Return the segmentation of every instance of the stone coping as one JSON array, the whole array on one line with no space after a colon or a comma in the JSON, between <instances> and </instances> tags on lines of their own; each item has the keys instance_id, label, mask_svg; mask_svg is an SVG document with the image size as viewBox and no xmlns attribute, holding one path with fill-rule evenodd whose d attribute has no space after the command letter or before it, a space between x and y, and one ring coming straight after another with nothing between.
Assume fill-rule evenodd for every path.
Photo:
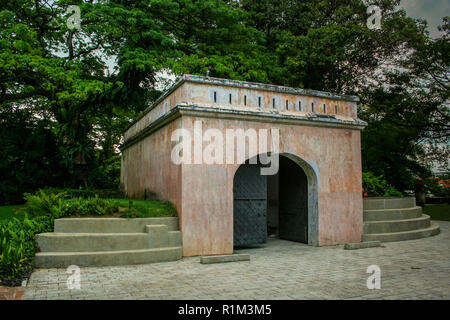
<instances>
[{"instance_id":1,"label":"stone coping","mask_svg":"<svg viewBox=\"0 0 450 320\"><path fill-rule=\"evenodd\" d=\"M232 109L225 109L193 105L178 105L166 113L133 136L127 139L119 148L122 151L169 123L183 115L203 117L219 117L222 119L234 119L247 121L270 122L275 122L281 124L288 124L310 126L316 126L347 129L360 130L367 126L366 122L359 119L346 120L340 119L331 115L325 115L313 113L309 113L305 115L295 115L255 110L256 111Z\"/></svg>"},{"instance_id":2,"label":"stone coping","mask_svg":"<svg viewBox=\"0 0 450 320\"><path fill-rule=\"evenodd\" d=\"M138 115L125 129L124 132L125 132L138 121L185 82L189 82L212 85L224 86L273 92L295 94L316 97L354 102L358 102L361 100L356 96L337 94L322 91L307 89L295 88L283 86L235 80L186 74L181 77L152 104Z\"/></svg>"}]
</instances>

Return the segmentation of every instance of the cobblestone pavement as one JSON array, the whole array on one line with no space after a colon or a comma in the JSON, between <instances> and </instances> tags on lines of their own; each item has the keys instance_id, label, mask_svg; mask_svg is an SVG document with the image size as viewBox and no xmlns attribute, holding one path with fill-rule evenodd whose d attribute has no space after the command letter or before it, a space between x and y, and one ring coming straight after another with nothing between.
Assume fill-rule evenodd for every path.
<instances>
[{"instance_id":1,"label":"cobblestone pavement","mask_svg":"<svg viewBox=\"0 0 450 320\"><path fill-rule=\"evenodd\" d=\"M344 250L342 245L329 247L313 247L293 242L271 239L265 247L238 250L237 253L250 253L251 261L204 265L199 263L199 257L192 257L172 262L132 266L81 268L81 290L67 290L67 274L65 269L38 269L34 271L25 290L24 299L221 299L225 300L242 299L450 299L450 222L437 221L442 230L439 235L424 239L391 243L384 243L382 247L356 250ZM365 283L370 275L366 272L369 265L378 265L381 270L381 289L370 291Z\"/></svg>"}]
</instances>

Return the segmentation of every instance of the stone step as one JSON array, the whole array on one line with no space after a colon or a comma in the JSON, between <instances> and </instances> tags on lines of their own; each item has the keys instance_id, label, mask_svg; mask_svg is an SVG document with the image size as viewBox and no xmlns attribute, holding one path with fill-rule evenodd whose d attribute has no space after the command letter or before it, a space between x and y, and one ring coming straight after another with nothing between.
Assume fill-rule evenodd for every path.
<instances>
[{"instance_id":1,"label":"stone step","mask_svg":"<svg viewBox=\"0 0 450 320\"><path fill-rule=\"evenodd\" d=\"M411 240L425 238L439 234L440 230L439 226L433 223L431 223L430 227L427 228L408 231L388 233L372 234L363 234L363 241L375 241L377 240L383 242L389 242Z\"/></svg>"},{"instance_id":2,"label":"stone step","mask_svg":"<svg viewBox=\"0 0 450 320\"><path fill-rule=\"evenodd\" d=\"M369 210L391 209L414 208L416 205L415 197L398 197L386 198L384 197L380 198L374 197L376 198L365 198L363 201L363 205L364 211Z\"/></svg>"},{"instance_id":3,"label":"stone step","mask_svg":"<svg viewBox=\"0 0 450 320\"><path fill-rule=\"evenodd\" d=\"M44 233L37 236L37 244L40 252L79 252L102 251L131 250L142 249L149 249L149 235L146 233Z\"/></svg>"},{"instance_id":4,"label":"stone step","mask_svg":"<svg viewBox=\"0 0 450 320\"><path fill-rule=\"evenodd\" d=\"M59 233L144 233L147 225L167 225L169 231L175 231L179 230L178 219L177 217L168 217L164 218L138 218L134 219L116 218L64 218L55 220L54 232Z\"/></svg>"},{"instance_id":5,"label":"stone step","mask_svg":"<svg viewBox=\"0 0 450 320\"><path fill-rule=\"evenodd\" d=\"M163 245L157 246L150 246L148 233L60 233L45 233L37 235L37 244L40 252L78 252L101 251L129 250L144 249L162 247L177 247L182 245L181 231L169 231L165 236L166 240Z\"/></svg>"},{"instance_id":6,"label":"stone step","mask_svg":"<svg viewBox=\"0 0 450 320\"><path fill-rule=\"evenodd\" d=\"M168 246L171 247L175 247L182 246L182 235L181 231L169 231L168 234Z\"/></svg>"},{"instance_id":7,"label":"stone step","mask_svg":"<svg viewBox=\"0 0 450 320\"><path fill-rule=\"evenodd\" d=\"M81 267L104 266L131 265L178 260L182 258L182 247L169 247L167 248L159 248L132 250L110 251L75 252L42 252L36 253L34 263L36 267L43 268L65 268L71 265L75 265Z\"/></svg>"},{"instance_id":8,"label":"stone step","mask_svg":"<svg viewBox=\"0 0 450 320\"><path fill-rule=\"evenodd\" d=\"M399 220L390 220L380 221L364 222L363 234L375 234L388 233L408 231L427 228L430 226L430 217L427 215L423 215L418 218Z\"/></svg>"},{"instance_id":9,"label":"stone step","mask_svg":"<svg viewBox=\"0 0 450 320\"><path fill-rule=\"evenodd\" d=\"M364 221L376 221L393 220L397 220L412 219L421 217L422 213L422 207L417 206L413 208L399 209L390 209L368 210L364 210Z\"/></svg>"}]
</instances>

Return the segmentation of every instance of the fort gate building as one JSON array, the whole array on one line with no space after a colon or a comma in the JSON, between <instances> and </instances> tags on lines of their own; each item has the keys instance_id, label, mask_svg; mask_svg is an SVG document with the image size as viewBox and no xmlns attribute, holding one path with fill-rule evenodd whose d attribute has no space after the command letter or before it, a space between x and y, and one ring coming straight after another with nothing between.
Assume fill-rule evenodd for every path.
<instances>
[{"instance_id":1,"label":"fort gate building","mask_svg":"<svg viewBox=\"0 0 450 320\"><path fill-rule=\"evenodd\" d=\"M362 241L363 227L362 179L360 133L366 124L357 117L358 97L270 85L197 76L185 75L129 125L123 136L121 182L128 197L139 198L150 194L173 203L178 212L184 256L223 254L233 253L234 246L265 242L268 235L318 246ZM200 127L203 133L212 129L226 137L227 130L240 129L247 133L251 130L268 132L269 140L279 137L279 144L262 143L257 150L248 147L245 158L239 161L208 164L203 161L196 163L194 152L198 149L194 137L200 138L194 129ZM178 163L173 161L174 151L182 139L174 140L178 128L191 133L190 150L184 149L180 154L184 156L187 151L192 151L192 163ZM279 156L279 171L274 175L261 175L262 160L255 163L249 160L261 159L258 155ZM208 144L203 141L203 149Z\"/></svg>"}]
</instances>

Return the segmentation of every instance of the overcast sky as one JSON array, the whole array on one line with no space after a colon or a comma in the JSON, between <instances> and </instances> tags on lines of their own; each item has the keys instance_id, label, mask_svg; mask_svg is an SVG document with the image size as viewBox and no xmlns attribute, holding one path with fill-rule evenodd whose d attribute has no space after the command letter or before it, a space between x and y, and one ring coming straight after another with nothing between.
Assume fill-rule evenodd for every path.
<instances>
[{"instance_id":1,"label":"overcast sky","mask_svg":"<svg viewBox=\"0 0 450 320\"><path fill-rule=\"evenodd\" d=\"M430 35L433 37L438 37L440 33L438 32L437 27L438 25L442 25L442 18L445 16L450 16L450 0L402 0L401 5L406 11L408 15L415 18L419 18L427 20L429 28Z\"/></svg>"}]
</instances>

